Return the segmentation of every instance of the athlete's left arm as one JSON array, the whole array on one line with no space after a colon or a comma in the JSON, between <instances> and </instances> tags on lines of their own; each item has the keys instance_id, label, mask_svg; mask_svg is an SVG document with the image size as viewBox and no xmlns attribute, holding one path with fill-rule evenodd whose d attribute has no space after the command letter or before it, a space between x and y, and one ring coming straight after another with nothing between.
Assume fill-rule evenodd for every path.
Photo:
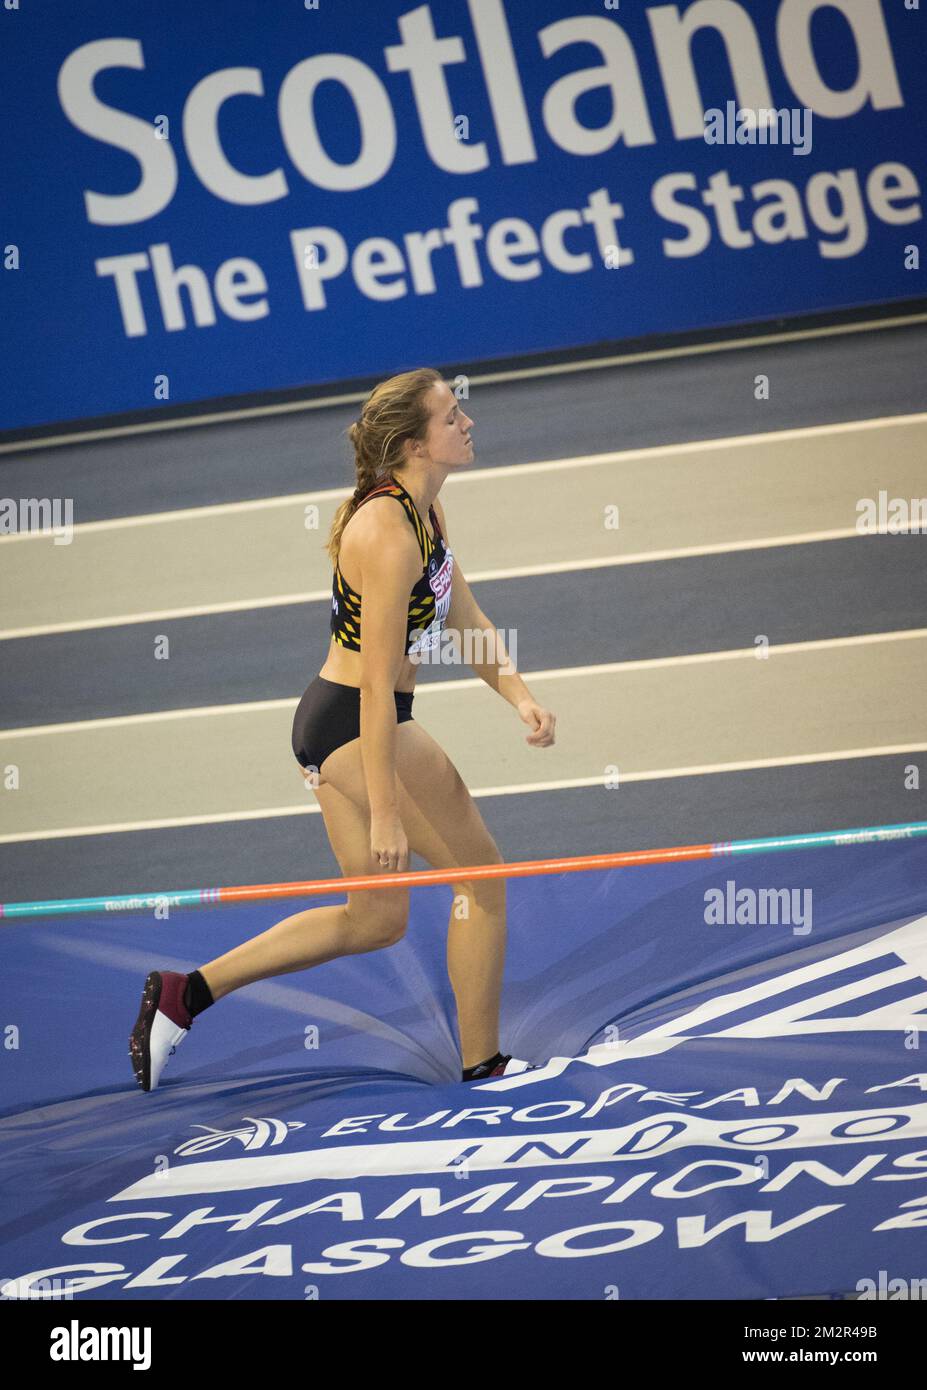
<instances>
[{"instance_id":1,"label":"athlete's left arm","mask_svg":"<svg viewBox=\"0 0 927 1390\"><path fill-rule=\"evenodd\" d=\"M462 658L479 677L516 709L522 719L533 727L533 732L525 741L535 746L548 746L554 743L555 715L539 705L518 673L499 632L479 606L465 577L455 554L451 595L446 627L457 632ZM436 499L434 505L445 543L451 549L445 516L440 502Z\"/></svg>"}]
</instances>

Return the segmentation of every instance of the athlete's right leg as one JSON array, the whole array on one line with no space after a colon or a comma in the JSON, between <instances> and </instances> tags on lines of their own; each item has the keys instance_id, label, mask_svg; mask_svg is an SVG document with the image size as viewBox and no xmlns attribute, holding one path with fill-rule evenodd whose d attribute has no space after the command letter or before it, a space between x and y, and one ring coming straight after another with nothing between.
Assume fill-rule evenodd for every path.
<instances>
[{"instance_id":1,"label":"athlete's right leg","mask_svg":"<svg viewBox=\"0 0 927 1390\"><path fill-rule=\"evenodd\" d=\"M405 934L409 909L409 889L397 887L386 890L369 889L348 893L346 903L307 909L289 916L261 934L198 968L215 1000L244 985L272 976L299 971L343 956L377 950L395 943ZM336 859L345 876L387 874L391 871L377 863L370 851L370 821L362 808L324 779L314 789ZM353 754L360 760L360 740L355 740L335 751L340 756Z\"/></svg>"},{"instance_id":2,"label":"athlete's right leg","mask_svg":"<svg viewBox=\"0 0 927 1390\"><path fill-rule=\"evenodd\" d=\"M309 909L287 917L263 933L199 968L212 1002L245 985L266 978L307 969L339 957L372 951L392 944L404 935L408 916L408 889L398 887L387 890L373 889L349 894L347 903ZM157 1087L167 1058L188 1033L195 1015L210 1003L199 981L181 973L152 971L145 981L138 1018L130 1036L129 1049L136 1080L145 1092ZM369 847L369 814L322 781L315 789L334 851L345 876L386 874L390 871L375 863ZM359 760L359 739L353 743Z\"/></svg>"}]
</instances>

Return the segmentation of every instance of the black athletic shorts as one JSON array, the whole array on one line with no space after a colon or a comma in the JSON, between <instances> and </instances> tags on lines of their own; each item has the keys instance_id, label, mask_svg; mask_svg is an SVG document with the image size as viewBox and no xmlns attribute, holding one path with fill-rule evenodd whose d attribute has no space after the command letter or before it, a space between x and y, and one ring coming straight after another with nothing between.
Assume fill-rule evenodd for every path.
<instances>
[{"instance_id":1,"label":"black athletic shorts","mask_svg":"<svg viewBox=\"0 0 927 1390\"><path fill-rule=\"evenodd\" d=\"M302 695L294 716L291 738L292 748L297 761L305 768L314 768L319 772L327 756L343 744L360 737L360 688L330 681L318 675L310 684ZM395 691L397 724L412 719L413 692Z\"/></svg>"}]
</instances>

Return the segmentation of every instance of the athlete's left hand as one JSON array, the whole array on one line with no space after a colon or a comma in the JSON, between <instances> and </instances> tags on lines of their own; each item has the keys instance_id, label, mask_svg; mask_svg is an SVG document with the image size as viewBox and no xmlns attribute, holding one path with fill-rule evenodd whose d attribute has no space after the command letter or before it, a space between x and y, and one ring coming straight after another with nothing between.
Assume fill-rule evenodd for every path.
<instances>
[{"instance_id":1,"label":"athlete's left hand","mask_svg":"<svg viewBox=\"0 0 927 1390\"><path fill-rule=\"evenodd\" d=\"M526 742L532 746L545 747L553 745L555 741L556 716L539 705L532 699L524 699L516 707L520 718L532 728L533 732L527 736Z\"/></svg>"}]
</instances>

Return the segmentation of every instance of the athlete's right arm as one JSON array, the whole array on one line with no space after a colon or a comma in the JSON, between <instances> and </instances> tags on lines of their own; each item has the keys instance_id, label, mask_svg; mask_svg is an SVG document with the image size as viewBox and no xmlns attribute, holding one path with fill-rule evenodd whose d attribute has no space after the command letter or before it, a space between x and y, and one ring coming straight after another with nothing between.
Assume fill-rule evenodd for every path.
<instances>
[{"instance_id":1,"label":"athlete's right arm","mask_svg":"<svg viewBox=\"0 0 927 1390\"><path fill-rule=\"evenodd\" d=\"M361 593L360 720L361 752L371 812L372 850L400 850L388 859L388 866L402 869L408 866L408 849L399 819L395 745L397 724L394 692L405 654L410 592L421 573L421 558L415 538L400 508L392 506L388 512L385 499L380 503L371 501L364 510L371 513L360 542Z\"/></svg>"}]
</instances>

